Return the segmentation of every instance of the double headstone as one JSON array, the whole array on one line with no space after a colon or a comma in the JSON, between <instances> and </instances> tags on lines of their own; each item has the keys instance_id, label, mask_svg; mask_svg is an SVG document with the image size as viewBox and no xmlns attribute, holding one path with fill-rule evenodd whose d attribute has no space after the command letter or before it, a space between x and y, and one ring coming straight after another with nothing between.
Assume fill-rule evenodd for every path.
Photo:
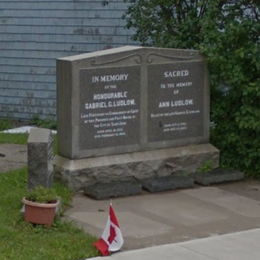
<instances>
[{"instance_id":1,"label":"double headstone","mask_svg":"<svg viewBox=\"0 0 260 260\"><path fill-rule=\"evenodd\" d=\"M205 61L198 51L126 46L114 49L62 58L57 61L58 117L58 133L59 155L56 159L55 166L56 174L68 183L70 187L76 190L81 189L85 186L100 183L122 182L133 177L138 180L167 176L177 173L192 173L206 161L211 160L214 167L218 165L218 150L209 143L209 92L207 68Z\"/></svg>"}]
</instances>

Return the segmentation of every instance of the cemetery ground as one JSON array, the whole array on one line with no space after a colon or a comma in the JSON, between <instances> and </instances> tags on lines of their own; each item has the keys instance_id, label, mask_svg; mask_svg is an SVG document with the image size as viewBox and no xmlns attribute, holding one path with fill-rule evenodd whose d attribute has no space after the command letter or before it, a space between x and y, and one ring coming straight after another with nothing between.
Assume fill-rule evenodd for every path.
<instances>
[{"instance_id":1,"label":"cemetery ground","mask_svg":"<svg viewBox=\"0 0 260 260\"><path fill-rule=\"evenodd\" d=\"M1 193L0 200L0 260L15 259L25 260L30 259L56 259L79 259L83 257L97 256L97 252L91 244L97 239L85 233L70 222L62 221L59 218L55 220L53 228L47 228L39 226L35 226L24 222L22 215L20 211L22 206L21 199L26 194L27 167L20 168L20 165L25 164L22 154L26 153L24 144L27 142L27 134L0 134L0 145L5 149L4 153L8 156L13 157L13 159L4 161L1 157L0 184L0 189ZM69 205L72 194L67 188L59 183L55 183L55 189L61 198L65 207ZM4 169L19 168L19 169L2 172ZM16 145L9 145L5 143L16 143Z\"/></svg>"},{"instance_id":2,"label":"cemetery ground","mask_svg":"<svg viewBox=\"0 0 260 260\"><path fill-rule=\"evenodd\" d=\"M119 219L125 242L123 251L141 248L193 240L193 239L210 237L218 239L219 235L260 228L260 183L256 180L246 180L241 182L204 187L198 186L192 189L188 189L150 194L145 192L140 195L131 197L114 199L113 204ZM41 259L69 259L76 260L99 255L92 246L93 241L100 235L106 222L109 200L96 201L79 194L72 196L68 189L59 183L55 183L55 188L64 201L64 205L72 204L64 213L67 222L56 220L52 228L48 229L38 226L33 226L24 222L20 210L22 205L20 201L26 190L27 168L22 168L0 173L0 189L1 193L0 202L0 237L1 241L0 248L1 259ZM13 160L19 163L17 152L23 153L22 147L26 147L27 135L5 134L0 134L0 147L8 146L5 142L17 144L6 149L14 156ZM156 257L156 249L168 252L167 246L143 249L143 253L150 252ZM85 233L70 222L72 221L87 232ZM133 252L132 256L139 255L139 251L129 251L125 253ZM116 254L119 258L122 254ZM93 236L88 235L90 232Z\"/></svg>"}]
</instances>

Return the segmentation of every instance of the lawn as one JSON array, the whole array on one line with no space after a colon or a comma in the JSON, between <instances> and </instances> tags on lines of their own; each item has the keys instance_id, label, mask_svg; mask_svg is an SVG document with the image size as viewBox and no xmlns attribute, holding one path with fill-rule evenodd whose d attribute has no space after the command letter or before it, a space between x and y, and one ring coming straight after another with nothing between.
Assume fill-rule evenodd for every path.
<instances>
[{"instance_id":1,"label":"lawn","mask_svg":"<svg viewBox=\"0 0 260 260\"><path fill-rule=\"evenodd\" d=\"M4 133L0 133L0 144L5 144L9 143L14 144L26 144L28 139L29 134L20 134ZM53 135L54 142L53 143L53 150L56 155L57 153L58 148L57 145L57 135Z\"/></svg>"},{"instance_id":2,"label":"lawn","mask_svg":"<svg viewBox=\"0 0 260 260\"><path fill-rule=\"evenodd\" d=\"M5 173L0 173L0 256L0 260L8 260L12 259L21 260L76 260L99 255L92 244L97 239L85 233L73 224L57 218L52 228L46 228L40 225L34 225L24 222L22 214L19 212L22 206L21 199L26 194L27 178L27 168L23 168ZM54 188L62 199L63 205L67 206L72 198L72 193L66 187L59 183L55 183ZM26 143L27 135L16 135L0 134L0 143Z\"/></svg>"},{"instance_id":3,"label":"lawn","mask_svg":"<svg viewBox=\"0 0 260 260\"><path fill-rule=\"evenodd\" d=\"M14 120L6 119L1 119L0 117L0 144L3 143L23 144L27 144L28 134L21 134L1 133L1 131L14 128L21 126L22 123ZM52 129L56 129L56 122L52 120L47 120L49 119L42 120L37 117L34 117L31 122L27 122L23 124L28 125L33 125L36 127L40 127ZM54 134L55 143L54 151L56 148L56 137Z\"/></svg>"},{"instance_id":4,"label":"lawn","mask_svg":"<svg viewBox=\"0 0 260 260\"><path fill-rule=\"evenodd\" d=\"M27 144L28 134L14 134L4 133L0 133L0 144L10 143L17 144L26 144L26 142Z\"/></svg>"}]
</instances>

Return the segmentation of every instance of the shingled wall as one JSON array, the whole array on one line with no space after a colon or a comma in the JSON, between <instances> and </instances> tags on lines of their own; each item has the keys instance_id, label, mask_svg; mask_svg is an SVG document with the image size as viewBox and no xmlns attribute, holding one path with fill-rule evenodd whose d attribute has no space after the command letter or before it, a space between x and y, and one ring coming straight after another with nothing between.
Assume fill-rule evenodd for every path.
<instances>
[{"instance_id":1,"label":"shingled wall","mask_svg":"<svg viewBox=\"0 0 260 260\"><path fill-rule=\"evenodd\" d=\"M31 119L35 114L43 118L54 118L56 115L56 58L87 52L132 44L136 44L130 38L132 32L124 28L126 22L121 18L127 7L123 0L111 0L107 1L99 0L23 0L0 0L0 117L4 117L24 119Z\"/></svg>"}]
</instances>

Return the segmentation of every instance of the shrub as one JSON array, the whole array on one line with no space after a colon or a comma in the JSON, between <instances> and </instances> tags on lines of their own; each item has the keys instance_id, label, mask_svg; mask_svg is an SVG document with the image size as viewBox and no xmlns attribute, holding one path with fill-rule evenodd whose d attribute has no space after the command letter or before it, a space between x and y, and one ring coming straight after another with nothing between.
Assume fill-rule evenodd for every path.
<instances>
[{"instance_id":1,"label":"shrub","mask_svg":"<svg viewBox=\"0 0 260 260\"><path fill-rule=\"evenodd\" d=\"M57 128L57 122L54 120L49 118L43 119L42 119L37 115L33 117L31 121L32 124L37 126L38 127L46 128L56 130Z\"/></svg>"},{"instance_id":2,"label":"shrub","mask_svg":"<svg viewBox=\"0 0 260 260\"><path fill-rule=\"evenodd\" d=\"M1 131L12 128L13 126L13 124L11 120L9 119L0 119L0 131Z\"/></svg>"},{"instance_id":3,"label":"shrub","mask_svg":"<svg viewBox=\"0 0 260 260\"><path fill-rule=\"evenodd\" d=\"M135 29L134 39L139 41L144 45L151 45L161 47L186 48L198 49L206 56L209 68L211 93L211 119L215 125L211 132L211 142L221 150L221 166L237 168L246 171L247 173L260 176L260 89L259 72L260 66L259 59L260 55L259 40L260 25L259 20L259 2L247 0L224 0L208 1L204 0L192 1L166 0L127 0L130 4L128 10L124 16L127 22L127 27Z\"/></svg>"}]
</instances>

